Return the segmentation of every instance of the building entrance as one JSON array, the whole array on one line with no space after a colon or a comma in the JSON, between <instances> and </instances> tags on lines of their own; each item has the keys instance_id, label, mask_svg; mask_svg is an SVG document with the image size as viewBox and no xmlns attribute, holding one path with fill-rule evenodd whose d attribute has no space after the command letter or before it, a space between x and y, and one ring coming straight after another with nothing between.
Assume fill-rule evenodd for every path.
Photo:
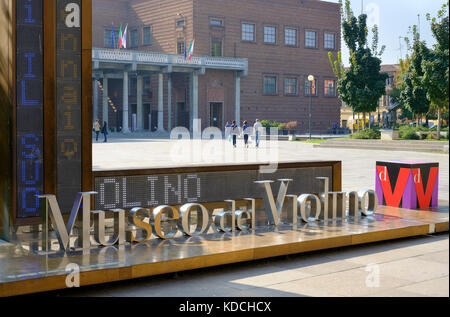
<instances>
[{"instance_id":1,"label":"building entrance","mask_svg":"<svg viewBox=\"0 0 450 317\"><path fill-rule=\"evenodd\" d=\"M190 129L189 111L188 110L185 102L178 102L177 105L177 125L181 127L186 127L184 128Z\"/></svg>"},{"instance_id":2,"label":"building entrance","mask_svg":"<svg viewBox=\"0 0 450 317\"><path fill-rule=\"evenodd\" d=\"M210 103L210 118L209 123L211 127L216 127L220 129L223 127L223 103Z\"/></svg>"}]
</instances>

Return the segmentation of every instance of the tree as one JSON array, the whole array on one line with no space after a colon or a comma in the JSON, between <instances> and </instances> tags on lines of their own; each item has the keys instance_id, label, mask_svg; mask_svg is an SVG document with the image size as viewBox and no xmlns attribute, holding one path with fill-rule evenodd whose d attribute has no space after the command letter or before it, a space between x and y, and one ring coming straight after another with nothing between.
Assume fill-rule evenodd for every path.
<instances>
[{"instance_id":1,"label":"tree","mask_svg":"<svg viewBox=\"0 0 450 317\"><path fill-rule=\"evenodd\" d=\"M429 52L428 59L422 61L423 78L422 83L428 98L432 105L432 109L436 109L438 118L437 136L438 140L440 137L441 115L443 110L448 109L449 101L449 23L448 10L449 2L447 1L439 12L437 18L431 18L429 14L427 16L427 20L431 22L431 28L433 35L437 42L433 50Z\"/></svg>"},{"instance_id":2,"label":"tree","mask_svg":"<svg viewBox=\"0 0 450 317\"><path fill-rule=\"evenodd\" d=\"M368 34L367 23L367 15L363 14L356 18L351 9L349 0L345 0L345 10L342 9L343 5L342 0L340 0L343 34L344 40L350 52L350 68L344 69L341 59L340 54L338 54L338 59L334 60L333 54L329 53L329 57L331 65L335 74L338 79L337 88L341 100L351 107L355 113L363 113L364 129L366 113L370 113L376 111L380 97L385 94L386 80L389 76L385 73L380 73L381 60L377 56L383 54L384 46L378 53L378 30L376 26L372 31L376 33L372 47L375 51L373 53L367 45L367 38Z\"/></svg>"},{"instance_id":3,"label":"tree","mask_svg":"<svg viewBox=\"0 0 450 317\"><path fill-rule=\"evenodd\" d=\"M407 56L408 62L408 68L404 72L400 81L400 91L399 100L402 105L416 117L417 121L417 126L419 125L420 117L426 114L429 110L430 106L430 102L427 96L427 92L422 85L424 74L422 67L423 62L429 59L430 55L430 51L427 47L425 42L420 40L420 35L415 24L412 28L413 38L413 44L411 50L411 57Z\"/></svg>"}]
</instances>

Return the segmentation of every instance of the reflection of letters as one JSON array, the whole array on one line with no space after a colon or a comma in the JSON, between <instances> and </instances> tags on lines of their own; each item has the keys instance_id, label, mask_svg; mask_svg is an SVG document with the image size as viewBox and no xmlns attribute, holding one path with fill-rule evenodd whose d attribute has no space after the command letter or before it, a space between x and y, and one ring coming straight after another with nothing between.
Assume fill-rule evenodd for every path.
<instances>
[{"instance_id":1,"label":"reflection of letters","mask_svg":"<svg viewBox=\"0 0 450 317\"><path fill-rule=\"evenodd\" d=\"M77 68L78 70L77 64L73 61L69 61L65 62L64 59L61 63L61 77L66 78L66 77L70 77L70 75L66 75L66 71L65 70L68 66L72 65L72 74L71 78L77 79L78 77Z\"/></svg>"},{"instance_id":2,"label":"reflection of letters","mask_svg":"<svg viewBox=\"0 0 450 317\"><path fill-rule=\"evenodd\" d=\"M75 36L74 34L67 34L62 33L61 36L61 50L65 50L65 42L69 40L70 38L72 41L72 50L73 52L77 52L77 48L78 40Z\"/></svg>"},{"instance_id":3,"label":"reflection of letters","mask_svg":"<svg viewBox=\"0 0 450 317\"><path fill-rule=\"evenodd\" d=\"M78 102L78 94L77 90L73 87L69 86L65 86L64 88L64 92L62 97L62 101L66 104L77 104Z\"/></svg>"},{"instance_id":4,"label":"reflection of letters","mask_svg":"<svg viewBox=\"0 0 450 317\"><path fill-rule=\"evenodd\" d=\"M74 158L75 154L76 152L77 154L77 144L74 139L66 139L62 142L61 147L61 151L64 155L66 158L70 160Z\"/></svg>"}]
</instances>

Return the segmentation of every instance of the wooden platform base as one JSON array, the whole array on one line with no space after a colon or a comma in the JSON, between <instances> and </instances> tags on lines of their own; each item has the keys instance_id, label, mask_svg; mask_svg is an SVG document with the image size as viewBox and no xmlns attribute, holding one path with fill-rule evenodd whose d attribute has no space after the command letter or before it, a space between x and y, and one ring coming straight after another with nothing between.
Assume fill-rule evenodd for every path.
<instances>
[{"instance_id":1,"label":"wooden platform base","mask_svg":"<svg viewBox=\"0 0 450 317\"><path fill-rule=\"evenodd\" d=\"M352 218L348 220L310 225L282 225L276 228L268 227L257 228L254 232L238 232L234 234L214 234L192 238L181 237L169 241L155 240L139 245L130 245L119 248L92 249L89 254L73 252L65 256L61 253L41 255L32 250L33 245L19 245L0 243L0 296L10 296L34 293L66 288L67 264L76 263L80 269L80 285L84 286L207 267L312 251L422 235L449 231L448 205L434 210L426 211L422 210L418 211L387 207L381 207L373 217L363 218L356 221Z\"/></svg>"}]
</instances>

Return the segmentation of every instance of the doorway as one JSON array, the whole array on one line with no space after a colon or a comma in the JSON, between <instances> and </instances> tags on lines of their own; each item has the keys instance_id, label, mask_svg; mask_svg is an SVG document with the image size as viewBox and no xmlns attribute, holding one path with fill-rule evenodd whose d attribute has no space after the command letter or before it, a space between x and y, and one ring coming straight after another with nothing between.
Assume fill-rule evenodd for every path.
<instances>
[{"instance_id":1,"label":"doorway","mask_svg":"<svg viewBox=\"0 0 450 317\"><path fill-rule=\"evenodd\" d=\"M215 102L216 103L210 103L210 112L209 125L212 127L216 127L220 129L224 128L223 127L223 103L219 103Z\"/></svg>"},{"instance_id":2,"label":"doorway","mask_svg":"<svg viewBox=\"0 0 450 317\"><path fill-rule=\"evenodd\" d=\"M187 110L186 103L184 102L178 102L177 105L177 126L182 127L186 127L184 128L190 129L189 111Z\"/></svg>"}]
</instances>

